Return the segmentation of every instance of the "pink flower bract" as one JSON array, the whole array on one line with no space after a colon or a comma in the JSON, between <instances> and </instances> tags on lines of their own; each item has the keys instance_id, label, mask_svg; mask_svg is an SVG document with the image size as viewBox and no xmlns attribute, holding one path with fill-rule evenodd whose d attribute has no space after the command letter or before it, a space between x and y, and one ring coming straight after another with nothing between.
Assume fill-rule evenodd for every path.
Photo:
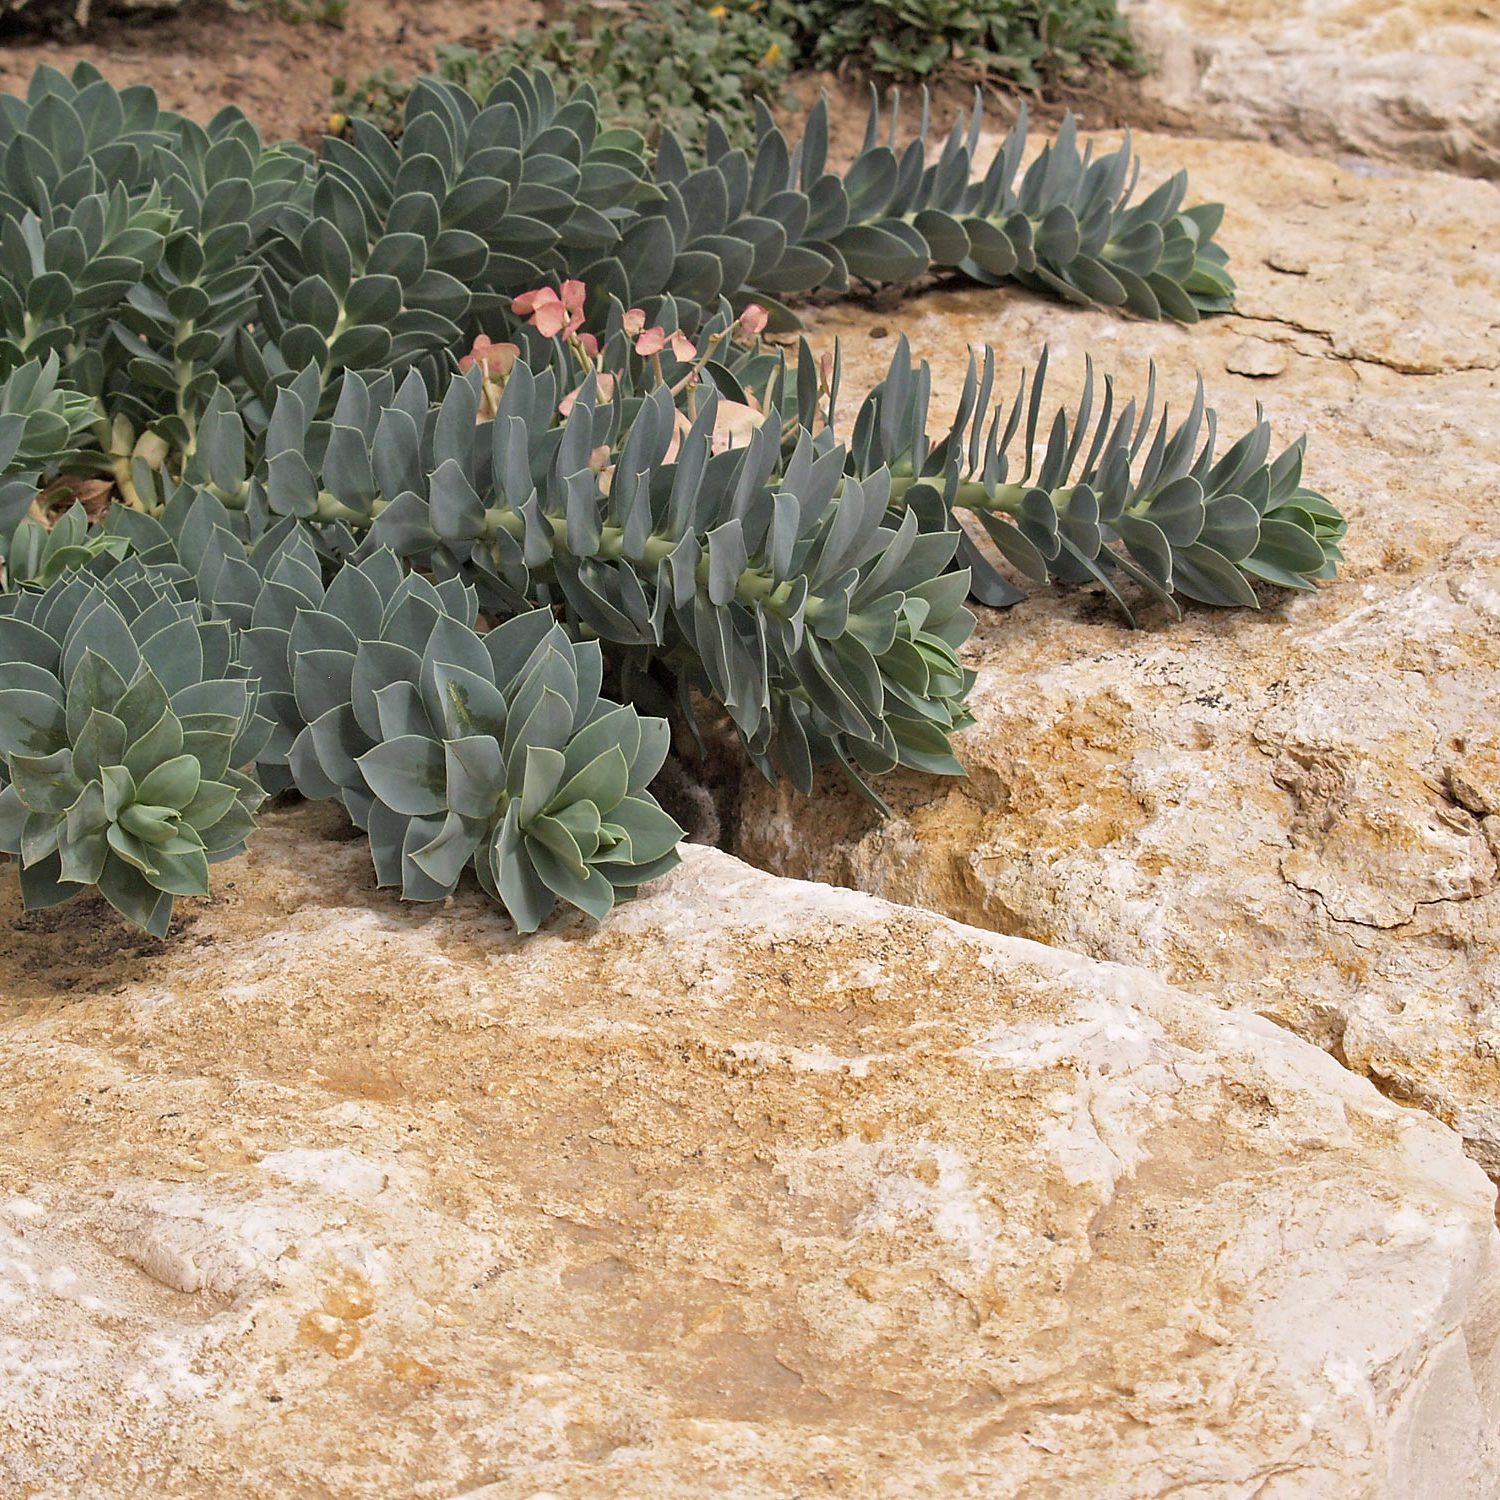
<instances>
[{"instance_id":1,"label":"pink flower bract","mask_svg":"<svg viewBox=\"0 0 1500 1500\"><path fill-rule=\"evenodd\" d=\"M596 372L596 401L602 403L613 399L616 383L615 376L607 372ZM559 413L565 417L571 412L582 390L582 384L565 395L559 405Z\"/></svg>"},{"instance_id":2,"label":"pink flower bract","mask_svg":"<svg viewBox=\"0 0 1500 1500\"><path fill-rule=\"evenodd\" d=\"M521 294L512 299L512 310L517 316L528 317L535 312L538 307L549 303L560 302L560 298L555 290L549 287L544 287Z\"/></svg>"},{"instance_id":3,"label":"pink flower bract","mask_svg":"<svg viewBox=\"0 0 1500 1500\"><path fill-rule=\"evenodd\" d=\"M658 354L669 347L674 358L685 363L695 358L697 353L695 345L680 330L668 335L661 326L653 326L644 330L635 341L635 353L645 356Z\"/></svg>"},{"instance_id":4,"label":"pink flower bract","mask_svg":"<svg viewBox=\"0 0 1500 1500\"><path fill-rule=\"evenodd\" d=\"M644 356L649 356L660 353L667 345L667 336L660 325L645 329L637 338L635 344L635 353Z\"/></svg>"},{"instance_id":5,"label":"pink flower bract","mask_svg":"<svg viewBox=\"0 0 1500 1500\"><path fill-rule=\"evenodd\" d=\"M586 287L581 281L571 280L563 283L562 294L548 286L523 293L512 299L512 311L518 316L522 316L545 337L554 337L564 332L571 334L582 325Z\"/></svg>"},{"instance_id":6,"label":"pink flower bract","mask_svg":"<svg viewBox=\"0 0 1500 1500\"><path fill-rule=\"evenodd\" d=\"M459 360L459 370L465 373L478 365L486 379L505 380L522 353L518 345L508 342L496 344L485 335L478 335L470 353Z\"/></svg>"},{"instance_id":7,"label":"pink flower bract","mask_svg":"<svg viewBox=\"0 0 1500 1500\"><path fill-rule=\"evenodd\" d=\"M570 319L567 311L559 301L541 304L532 315L529 321L544 337L554 337L569 327Z\"/></svg>"},{"instance_id":8,"label":"pink flower bract","mask_svg":"<svg viewBox=\"0 0 1500 1500\"><path fill-rule=\"evenodd\" d=\"M746 446L753 435L764 423L765 415L753 406L722 398L717 405L711 444L712 452L718 453Z\"/></svg>"}]
</instances>

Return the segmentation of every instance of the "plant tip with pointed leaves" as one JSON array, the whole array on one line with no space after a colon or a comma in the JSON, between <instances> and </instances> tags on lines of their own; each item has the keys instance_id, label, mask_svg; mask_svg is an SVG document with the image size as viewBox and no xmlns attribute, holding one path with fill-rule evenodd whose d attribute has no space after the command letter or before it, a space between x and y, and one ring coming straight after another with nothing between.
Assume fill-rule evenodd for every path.
<instances>
[{"instance_id":1,"label":"plant tip with pointed leaves","mask_svg":"<svg viewBox=\"0 0 1500 1500\"><path fill-rule=\"evenodd\" d=\"M0 849L20 860L22 900L28 911L52 906L94 886L123 917L154 935L164 935L177 897L207 895L210 865L242 852L264 793L238 768L252 762L270 726L255 714L255 689L236 661L228 627L205 620L199 607L138 561L131 561L103 581L73 570L44 591L6 595L0 626Z\"/></svg>"},{"instance_id":2,"label":"plant tip with pointed leaves","mask_svg":"<svg viewBox=\"0 0 1500 1500\"><path fill-rule=\"evenodd\" d=\"M338 799L369 838L378 879L413 900L436 900L452 893L466 868L507 909L521 932L533 932L560 899L601 920L617 902L674 865L683 831L646 791L668 752L667 724L602 698L603 658L598 642L574 642L546 609L520 614L481 635L471 627L472 599L462 590L441 592L418 574L405 573L394 553L380 548L340 569L325 592L312 585L284 634L265 624L256 648L272 676L289 682L301 727L286 758L296 787L306 796Z\"/></svg>"}]
</instances>

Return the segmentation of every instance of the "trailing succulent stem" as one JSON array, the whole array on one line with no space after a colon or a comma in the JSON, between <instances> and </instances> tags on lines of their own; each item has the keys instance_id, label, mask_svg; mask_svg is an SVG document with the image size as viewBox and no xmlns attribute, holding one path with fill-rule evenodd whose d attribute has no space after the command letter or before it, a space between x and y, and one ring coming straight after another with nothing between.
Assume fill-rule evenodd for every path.
<instances>
[{"instance_id":1,"label":"trailing succulent stem","mask_svg":"<svg viewBox=\"0 0 1500 1500\"><path fill-rule=\"evenodd\" d=\"M315 421L292 389L277 399L263 481L220 470L251 511L296 517L327 532L334 552L381 544L428 572L473 586L482 610L499 617L541 605L559 610L575 629L627 650L627 660L665 660L685 690L700 689L727 709L752 757L770 774L776 764L807 788L815 763L838 760L860 781L899 765L956 772L947 739L963 722L968 679L954 654L973 625L962 601L970 586L985 603L1010 603L1022 595L954 518L971 512L1006 560L1036 581L1099 582L1128 614L1119 582L1128 578L1175 609L1177 593L1212 604L1256 606L1253 580L1304 588L1333 572L1344 521L1325 500L1301 486L1301 444L1270 461L1270 428L1262 421L1217 456L1215 420L1200 391L1179 426L1156 414L1154 379L1143 403L1116 403L1112 382L1088 378L1077 409L1054 416L1040 461L1010 481L1007 451L1017 439L1033 454L1044 408L1045 359L1029 389L991 410L994 356L971 366L953 428L936 444L926 437L929 376L901 343L887 377L860 408L847 446L818 417L821 374L806 354L794 369L773 361L760 394L789 399L807 422L758 408L737 441L722 430L721 408L740 405L705 381L688 422L664 382L627 400L621 383L594 372L561 403L557 370L513 362L490 414L477 368L434 403L416 373L397 390L351 376L330 423ZM205 453L219 447L219 428L205 426Z\"/></svg>"},{"instance_id":2,"label":"trailing succulent stem","mask_svg":"<svg viewBox=\"0 0 1500 1500\"><path fill-rule=\"evenodd\" d=\"M731 148L723 132L710 128L706 166L693 170L670 136L663 138L655 178L666 200L660 214L626 230L616 256L582 273L590 284L629 303L660 292L706 307L717 297L761 302L773 310L773 328L795 329L798 320L782 299L815 290L847 291L852 279L885 284L907 284L933 271L955 271L986 286L1012 281L1067 300L1191 323L1232 306L1234 285L1223 249L1213 239L1223 215L1219 204L1184 209L1187 175L1180 172L1134 203L1140 165L1127 140L1118 150L1095 156L1091 144L1080 154L1073 117L1022 172L1029 123L1025 107L981 176L975 174L982 119L978 93L969 115L958 117L939 152L929 144L926 98L916 139L899 147L899 95L884 125L873 93L864 145L846 174L827 171L828 127L826 103L816 105L794 149L758 100L759 136L753 154Z\"/></svg>"},{"instance_id":3,"label":"trailing succulent stem","mask_svg":"<svg viewBox=\"0 0 1500 1500\"><path fill-rule=\"evenodd\" d=\"M70 76L39 68L24 100L0 95L0 379L26 361L58 356L63 381L97 403L92 440L80 444L84 468L125 476L136 443L190 457L202 415L224 389L253 439L262 435L277 393L316 367L318 414L332 410L344 373L421 370L437 396L475 333L514 336L513 298L535 286L586 282L591 322L603 323L612 299L666 327L696 334L726 303L767 307L774 327L795 327L794 298L862 281L907 284L937 269L991 284L1010 279L1061 297L1186 321L1228 307L1234 287L1214 239L1218 208L1185 208L1182 173L1134 202L1137 163L1129 150L1080 154L1071 120L1024 172L1025 114L978 175L979 103L936 150L928 144L925 108L917 139L901 147L896 108L885 126L874 103L864 148L846 174L827 170L827 107L815 107L795 148L762 109L750 152L711 128L703 165L694 168L669 133L654 156L637 133L603 128L595 96L585 85L562 100L547 73L512 70L480 104L455 85L426 78L412 89L398 141L356 119L349 139L329 138L319 159L294 144L266 144L238 110L225 109L204 128L160 107L150 88L118 90L83 63Z\"/></svg>"},{"instance_id":4,"label":"trailing succulent stem","mask_svg":"<svg viewBox=\"0 0 1500 1500\"><path fill-rule=\"evenodd\" d=\"M1335 506L1301 483L1304 443L1300 439L1271 459L1271 431L1264 418L1218 454L1216 413L1206 406L1201 379L1188 413L1174 428L1164 405L1157 420L1154 368L1143 401L1117 406L1113 380L1096 381L1091 360L1078 406L1054 413L1038 454L1047 364L1044 352L1028 392L1024 374L1013 402L989 408L996 375L992 350L981 363L971 358L955 421L943 440L931 445L926 432L929 385L924 368L914 372L903 340L886 380L871 393L856 422L850 450L857 472L889 467L895 493L914 502L936 494L947 509L972 513L1004 560L1034 582L1098 583L1129 618L1130 612L1118 586L1123 575L1180 614L1174 595L1217 606L1257 607L1256 581L1305 591L1334 576L1347 523ZM965 535L959 554L974 572L974 596L991 605L1010 604L1023 596ZM1026 463L1014 480L1007 452L1017 439Z\"/></svg>"},{"instance_id":5,"label":"trailing succulent stem","mask_svg":"<svg viewBox=\"0 0 1500 1500\"><path fill-rule=\"evenodd\" d=\"M1300 485L1300 443L1271 462L1265 422L1216 455L1216 422L1200 391L1180 425L1156 414L1154 379L1143 403L1116 403L1112 382L1088 378L1078 407L1052 417L1040 459L1011 480L1008 448L1037 453L1047 371L993 410L994 356L971 364L953 427L935 444L926 435L929 375L900 344L887 377L861 406L846 444L819 415L835 384L805 353L794 367L770 360L759 394L788 399L800 417L743 405L703 381L688 422L665 381L634 397L597 370L561 402L559 369L513 361L496 395L474 367L435 403L415 371L400 385L350 375L331 420L313 418L295 386L281 392L269 420L264 464L250 470L238 415L222 403L207 412L187 485L159 503L164 514L186 494L215 498L224 534L298 522L328 560L383 547L433 577L463 585L491 619L549 608L582 637L610 643L629 673L656 662L675 678L684 708L693 689L724 706L756 764L809 789L817 763L838 762L861 784L897 766L956 774L949 738L968 720L963 704L971 680L955 655L974 624L964 597L1009 604L1022 595L980 543L984 536L1025 577L1099 583L1127 614L1125 579L1177 609L1176 597L1255 607L1254 581L1307 588L1334 569L1344 521L1325 500ZM226 560L222 544L200 592L246 625L264 579L246 559ZM735 436L723 430L723 407L747 410L754 420ZM144 517L121 527L154 556ZM982 528L973 536L957 523L966 513ZM284 773L262 767L273 790Z\"/></svg>"}]
</instances>

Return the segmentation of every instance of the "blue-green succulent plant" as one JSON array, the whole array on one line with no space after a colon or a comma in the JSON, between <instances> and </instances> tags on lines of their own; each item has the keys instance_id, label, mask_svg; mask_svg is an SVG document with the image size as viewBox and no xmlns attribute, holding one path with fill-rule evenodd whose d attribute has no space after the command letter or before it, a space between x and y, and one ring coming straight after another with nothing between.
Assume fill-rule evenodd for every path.
<instances>
[{"instance_id":1,"label":"blue-green succulent plant","mask_svg":"<svg viewBox=\"0 0 1500 1500\"><path fill-rule=\"evenodd\" d=\"M255 686L236 659L235 643L227 625L206 620L198 605L140 562L131 560L103 580L72 570L44 591L9 594L0 605L0 849L18 858L26 909L50 907L93 886L125 918L159 937L166 932L176 897L208 894L210 865L242 852L253 828L262 790L242 769L252 763L270 726L255 714Z\"/></svg>"},{"instance_id":2,"label":"blue-green succulent plant","mask_svg":"<svg viewBox=\"0 0 1500 1500\"><path fill-rule=\"evenodd\" d=\"M1300 442L1273 458L1264 420L1222 449L1201 387L1180 423L1088 376L1081 401L1044 422L1044 365L1011 403L996 402L993 351L972 361L952 426L929 436L931 373L900 340L887 377L839 430L840 357L767 345L762 332L795 326L798 296L948 273L1186 323L1230 305L1216 206L1186 206L1181 174L1137 200L1133 153L1080 148L1071 122L1026 166L1024 117L980 174L978 104L935 150L873 107L866 140L848 172L830 171L827 110L815 108L796 147L766 116L748 153L711 128L701 165L666 135L654 158L637 135L604 129L588 89L560 98L545 72L513 72L482 101L431 79L412 90L399 141L358 122L321 154L265 142L237 110L199 126L82 64L71 76L39 68L24 99L0 98L0 848L20 860L25 903L42 906L94 885L131 921L164 932L175 896L204 894L209 865L242 849L265 793L337 799L369 838L379 879L417 900L446 896L469 870L528 932L561 900L597 916L672 864L680 831L647 790L668 748L661 708L722 710L755 766L810 791L819 765L838 766L877 803L876 778L898 767L960 775L952 737L968 723L970 600L1014 603L1017 578L1098 585L1128 614L1127 595L1254 607L1260 585L1307 589L1335 572L1344 518L1303 482ZM94 475L117 499L95 523L76 507L51 522L39 501Z\"/></svg>"}]
</instances>

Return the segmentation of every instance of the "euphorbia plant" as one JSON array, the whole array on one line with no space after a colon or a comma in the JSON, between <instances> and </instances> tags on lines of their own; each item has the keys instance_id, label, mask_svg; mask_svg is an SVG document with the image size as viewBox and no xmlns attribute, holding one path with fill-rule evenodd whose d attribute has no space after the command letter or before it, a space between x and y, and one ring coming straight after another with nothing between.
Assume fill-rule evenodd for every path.
<instances>
[{"instance_id":1,"label":"euphorbia plant","mask_svg":"<svg viewBox=\"0 0 1500 1500\"><path fill-rule=\"evenodd\" d=\"M598 915L672 862L677 831L645 790L667 744L662 722L636 709L717 703L760 770L809 790L819 764L840 766L864 792L895 766L957 775L951 736L967 723L969 595L997 604L1020 597L1003 563L1039 581L1097 582L1124 608L1126 580L1167 603L1255 604L1254 582L1305 588L1335 568L1343 518L1301 482L1300 443L1272 461L1263 421L1220 453L1201 392L1180 425L1090 379L1079 405L1044 422L1043 372L1010 403L994 402L994 354L974 362L947 435L928 434L930 372L900 343L885 381L841 424L839 353L768 343L802 290L911 279L938 268L1188 321L1229 303L1215 209L1183 209L1180 178L1133 204L1129 153L1079 154L1070 127L1022 174L1023 122L983 177L970 181L979 121L961 121L937 158L872 132L850 173L826 171L826 115L816 110L796 151L767 121L750 156L711 131L707 164L692 171L668 136L653 163L637 138L603 130L588 91L559 102L545 75L513 74L482 104L435 83L414 90L399 143L359 126L322 156L265 144L233 110L201 128L86 70L37 73L26 103L0 98L0 520L11 568L0 606L0 696L42 739L13 748L0 833L21 856L32 905L93 875L121 909L159 931L173 890L203 887L200 865L236 849L176 762L201 745L199 783L235 787L242 822L262 789L337 798L369 836L379 878L418 900L445 894L469 868L527 930L559 899ZM110 593L152 673L162 633L196 631L207 685L168 686L161 741L72 722L75 659L59 599L93 619ZM116 500L96 522L28 515L50 483L113 487ZM60 634L46 684L29 665L37 609ZM134 663L118 664L97 711L136 691ZM228 726L230 692L259 705Z\"/></svg>"},{"instance_id":2,"label":"euphorbia plant","mask_svg":"<svg viewBox=\"0 0 1500 1500\"><path fill-rule=\"evenodd\" d=\"M133 560L102 582L75 570L43 592L10 594L0 615L0 849L18 858L27 909L50 907L93 886L128 920L159 936L167 930L175 897L208 894L209 866L243 851L264 793L241 769L257 756L270 726L256 715L256 686L236 659L236 643L226 625L213 623L160 572Z\"/></svg>"},{"instance_id":3,"label":"euphorbia plant","mask_svg":"<svg viewBox=\"0 0 1500 1500\"><path fill-rule=\"evenodd\" d=\"M917 139L899 149L895 116L883 140L876 110L862 151L847 175L827 171L827 110L815 107L797 148L764 116L753 153L734 150L712 129L704 163L694 169L669 135L653 160L638 136L604 129L588 89L560 101L546 73L513 72L480 104L455 87L427 79L413 90L397 144L359 120L318 159L294 144L266 144L238 111L224 110L205 128L161 108L149 88L117 91L89 64L69 76L41 67L23 100L0 95L0 152L11 165L0 182L0 379L23 361L58 354L64 379L95 403L85 462L132 492L131 456L156 454L177 471L198 447L198 420L223 388L253 439L263 434L277 392L316 368L318 415L331 412L344 374L419 369L437 396L478 331L504 343L517 332L510 300L528 295L561 310L563 288L586 283L590 324L598 329L612 304L643 310L648 323L695 339L723 302L767 309L774 328L794 327L797 296L862 280L902 284L943 268L982 281L1014 279L1051 294L1188 320L1228 306L1233 287L1214 239L1217 209L1182 207L1186 184L1180 174L1136 204L1129 148L1095 157L1077 151L1071 124L1023 174L1024 117L982 175L973 177L980 122L976 105L930 162L925 117Z\"/></svg>"}]
</instances>

